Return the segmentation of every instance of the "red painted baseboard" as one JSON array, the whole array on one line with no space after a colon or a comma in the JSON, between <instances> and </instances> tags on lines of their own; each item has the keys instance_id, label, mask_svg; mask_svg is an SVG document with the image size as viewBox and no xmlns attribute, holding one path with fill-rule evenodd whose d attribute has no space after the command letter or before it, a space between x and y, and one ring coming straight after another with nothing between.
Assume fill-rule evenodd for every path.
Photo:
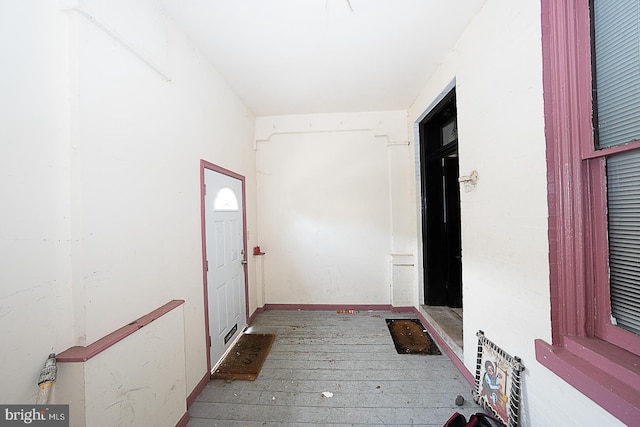
<instances>
[{"instance_id":1,"label":"red painted baseboard","mask_svg":"<svg viewBox=\"0 0 640 427\"><path fill-rule=\"evenodd\" d=\"M203 390L210 379L210 374L211 373L207 372L188 396L187 399L187 409L189 409L197 397L202 391Z\"/></svg>"},{"instance_id":2,"label":"red painted baseboard","mask_svg":"<svg viewBox=\"0 0 640 427\"><path fill-rule=\"evenodd\" d=\"M420 313L418 309L412 307L413 313L420 319L424 326L440 347L447 355L466 380L471 384L475 386L475 375L468 371L462 360L459 359L455 353L446 343L438 333L431 326L424 316Z\"/></svg>"},{"instance_id":3,"label":"red painted baseboard","mask_svg":"<svg viewBox=\"0 0 640 427\"><path fill-rule=\"evenodd\" d=\"M319 311L325 310L329 311L346 310L356 310L360 311L373 310L382 310L391 311L393 306L380 304L382 305L350 304L265 304L263 308L264 311L269 310L306 310L310 311L314 310Z\"/></svg>"},{"instance_id":4,"label":"red painted baseboard","mask_svg":"<svg viewBox=\"0 0 640 427\"><path fill-rule=\"evenodd\" d=\"M249 318L247 324L249 326L252 324L258 314L262 313L265 311L264 307L258 307L254 312Z\"/></svg>"},{"instance_id":5,"label":"red painted baseboard","mask_svg":"<svg viewBox=\"0 0 640 427\"><path fill-rule=\"evenodd\" d=\"M186 413L184 414L176 425L176 427L186 427L189 421L190 417L188 412L184 412Z\"/></svg>"}]
</instances>

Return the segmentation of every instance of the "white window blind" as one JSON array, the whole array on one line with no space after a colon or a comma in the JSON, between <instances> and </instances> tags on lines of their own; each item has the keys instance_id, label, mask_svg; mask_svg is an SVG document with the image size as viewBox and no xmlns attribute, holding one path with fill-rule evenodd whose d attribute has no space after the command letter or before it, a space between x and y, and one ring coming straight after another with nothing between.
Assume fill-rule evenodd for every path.
<instances>
[{"instance_id":1,"label":"white window blind","mask_svg":"<svg viewBox=\"0 0 640 427\"><path fill-rule=\"evenodd\" d=\"M609 251L612 321L621 327L640 335L640 150L634 150L612 156L607 159L607 176L609 228Z\"/></svg>"},{"instance_id":2,"label":"white window blind","mask_svg":"<svg viewBox=\"0 0 640 427\"><path fill-rule=\"evenodd\" d=\"M596 79L599 149L623 144L640 139L640 0L595 0L594 5Z\"/></svg>"},{"instance_id":3,"label":"white window blind","mask_svg":"<svg viewBox=\"0 0 640 427\"><path fill-rule=\"evenodd\" d=\"M595 58L595 79L597 107L597 149L618 146L640 139L640 0L594 0ZM607 184L611 321L615 325L640 335L640 149L609 156L607 160Z\"/></svg>"}]
</instances>

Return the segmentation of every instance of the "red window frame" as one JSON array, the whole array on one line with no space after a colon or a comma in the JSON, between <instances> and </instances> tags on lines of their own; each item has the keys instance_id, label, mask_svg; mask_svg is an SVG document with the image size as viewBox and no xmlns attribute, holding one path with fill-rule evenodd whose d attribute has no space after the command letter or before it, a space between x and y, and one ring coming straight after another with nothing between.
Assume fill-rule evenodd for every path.
<instances>
[{"instance_id":1,"label":"red window frame","mask_svg":"<svg viewBox=\"0 0 640 427\"><path fill-rule=\"evenodd\" d=\"M609 321L610 305L608 282L608 255L605 164L606 156L640 147L640 142L602 150L594 149L592 88L591 33L589 0L541 0L542 26L543 78L547 163L552 344L536 339L536 359L622 421L628 423L636 422L640 417L640 337L611 325Z\"/></svg>"}]
</instances>

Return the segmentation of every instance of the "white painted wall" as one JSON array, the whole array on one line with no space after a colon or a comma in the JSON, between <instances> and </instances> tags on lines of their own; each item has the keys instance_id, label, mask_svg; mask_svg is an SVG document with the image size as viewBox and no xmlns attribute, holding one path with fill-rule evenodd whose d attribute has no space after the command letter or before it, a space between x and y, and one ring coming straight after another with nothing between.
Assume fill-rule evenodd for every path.
<instances>
[{"instance_id":1,"label":"white painted wall","mask_svg":"<svg viewBox=\"0 0 640 427\"><path fill-rule=\"evenodd\" d=\"M520 356L524 364L522 424L534 426L561 425L619 425L616 419L535 361L534 338L551 339L550 319L545 146L543 113L540 2L514 2L506 0L488 0L419 95L409 111L409 125L412 126L451 81L456 80L459 136L460 174L465 175L475 168L479 173L479 183L474 191L461 191L464 326L464 363L471 372L475 372L477 332L481 328L489 338L510 354ZM417 180L414 187L418 195L419 187ZM414 211L418 212L418 197Z\"/></svg>"},{"instance_id":2,"label":"white painted wall","mask_svg":"<svg viewBox=\"0 0 640 427\"><path fill-rule=\"evenodd\" d=\"M0 329L1 403L35 402L37 376L48 354L91 342L173 299L184 299L186 391L192 390L206 370L200 241L199 159L204 159L247 176L249 247L261 244L266 253L258 282L267 289L255 285L257 260L250 258L250 312L264 303L391 303L391 255L419 254L417 183L399 173L412 156L387 143L407 141L406 114L396 112L260 118L255 122L261 199L257 206L253 115L151 0L140 2L96 0L79 4L124 39L136 55L76 12L61 13L59 1L0 2L0 45L4 66L0 68L0 193L3 197L0 212ZM618 421L535 361L533 339L550 339L545 151L541 75L540 17L539 2L488 1L409 109L409 128L454 77L457 83L461 173L478 170L481 178L476 191L462 194L465 349L474 349L478 328L509 353L522 357L524 364L523 425L618 425ZM399 280L416 280L415 289L397 288L399 299L419 304L419 262L411 276L398 271ZM465 364L471 372L475 367L475 350L465 352ZM257 240L256 207L261 208L260 236ZM285 198L287 193L302 197L295 203ZM156 66L151 68L138 54Z\"/></svg>"},{"instance_id":3,"label":"white painted wall","mask_svg":"<svg viewBox=\"0 0 640 427\"><path fill-rule=\"evenodd\" d=\"M62 17L56 14L54 2L39 2L4 2L0 3L0 47L3 57L0 73L0 191L1 199L0 222L0 340L3 344L0 353L0 403L35 403L38 376L48 355L72 344L69 254L69 229L68 142L66 95L66 66L58 59L65 56L65 36Z\"/></svg>"},{"instance_id":4,"label":"white painted wall","mask_svg":"<svg viewBox=\"0 0 640 427\"><path fill-rule=\"evenodd\" d=\"M0 85L1 192L4 206L0 211L0 253L4 262L0 274L0 339L4 344L0 357L3 375L0 402L21 403L34 401L38 374L49 352L60 352L71 346L88 344L173 299L184 299L186 390L190 392L206 372L206 359L200 225L199 162L201 158L246 176L249 246L253 246L256 226L254 116L153 1L97 0L78 2L42 1L0 3L0 46L5 58ZM249 266L251 312L257 307L254 266ZM97 21L90 21L77 12L60 12L61 4L83 8Z\"/></svg>"},{"instance_id":5,"label":"white painted wall","mask_svg":"<svg viewBox=\"0 0 640 427\"><path fill-rule=\"evenodd\" d=\"M97 355L84 362L58 363L58 377L51 397L52 402L70 404L69 420L71 427L137 425L176 426L187 410L184 396L188 393L185 377L185 344L184 305L180 305Z\"/></svg>"},{"instance_id":6,"label":"white painted wall","mask_svg":"<svg viewBox=\"0 0 640 427\"><path fill-rule=\"evenodd\" d=\"M108 425L160 425L175 426L187 410L184 397L190 390L186 390L185 377L185 331L183 319L183 305L171 311L87 362L85 366L85 389L86 427L96 427Z\"/></svg>"},{"instance_id":7,"label":"white painted wall","mask_svg":"<svg viewBox=\"0 0 640 427\"><path fill-rule=\"evenodd\" d=\"M80 5L110 28L168 77L169 81L93 23L73 12L71 18L77 25L77 68L77 110L71 124L78 124L72 139L75 167L72 171L72 191L78 203L73 208L83 222L75 229L82 246L74 255L74 271L81 280L75 282L74 295L82 295L81 306L85 307L84 331L77 330L78 339L91 342L123 324L173 299L185 299L187 390L191 391L206 369L202 288L199 176L199 162L201 158L246 176L249 188L255 188L252 114L153 2L93 1ZM255 212L255 196L249 194L247 206L248 212ZM255 227L255 215L249 218L249 234Z\"/></svg>"},{"instance_id":8,"label":"white painted wall","mask_svg":"<svg viewBox=\"0 0 640 427\"><path fill-rule=\"evenodd\" d=\"M400 144L407 148L406 112L382 112L263 117L256 120L259 221L260 245L267 254L263 257L265 302L275 304L390 304L391 256L393 251L390 166L396 167L396 157L390 154Z\"/></svg>"}]
</instances>

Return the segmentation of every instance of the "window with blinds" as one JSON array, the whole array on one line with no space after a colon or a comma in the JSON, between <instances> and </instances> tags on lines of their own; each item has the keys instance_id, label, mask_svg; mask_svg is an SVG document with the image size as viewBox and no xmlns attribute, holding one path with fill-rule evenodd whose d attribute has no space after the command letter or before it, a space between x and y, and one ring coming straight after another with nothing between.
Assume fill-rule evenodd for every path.
<instances>
[{"instance_id":1,"label":"window with blinds","mask_svg":"<svg viewBox=\"0 0 640 427\"><path fill-rule=\"evenodd\" d=\"M640 0L594 1L595 51L595 67L597 98L597 114L598 134L596 140L599 148L605 148L627 143L640 139Z\"/></svg>"},{"instance_id":2,"label":"window with blinds","mask_svg":"<svg viewBox=\"0 0 640 427\"><path fill-rule=\"evenodd\" d=\"M640 139L640 0L594 0L593 5L595 72L596 149L603 149L622 146ZM608 156L606 162L609 247L609 263L611 310L611 323L629 331L640 334L640 148Z\"/></svg>"},{"instance_id":3,"label":"window with blinds","mask_svg":"<svg viewBox=\"0 0 640 427\"><path fill-rule=\"evenodd\" d=\"M634 150L611 156L607 160L607 187L609 231L609 252L612 323L640 335L640 150Z\"/></svg>"}]
</instances>

